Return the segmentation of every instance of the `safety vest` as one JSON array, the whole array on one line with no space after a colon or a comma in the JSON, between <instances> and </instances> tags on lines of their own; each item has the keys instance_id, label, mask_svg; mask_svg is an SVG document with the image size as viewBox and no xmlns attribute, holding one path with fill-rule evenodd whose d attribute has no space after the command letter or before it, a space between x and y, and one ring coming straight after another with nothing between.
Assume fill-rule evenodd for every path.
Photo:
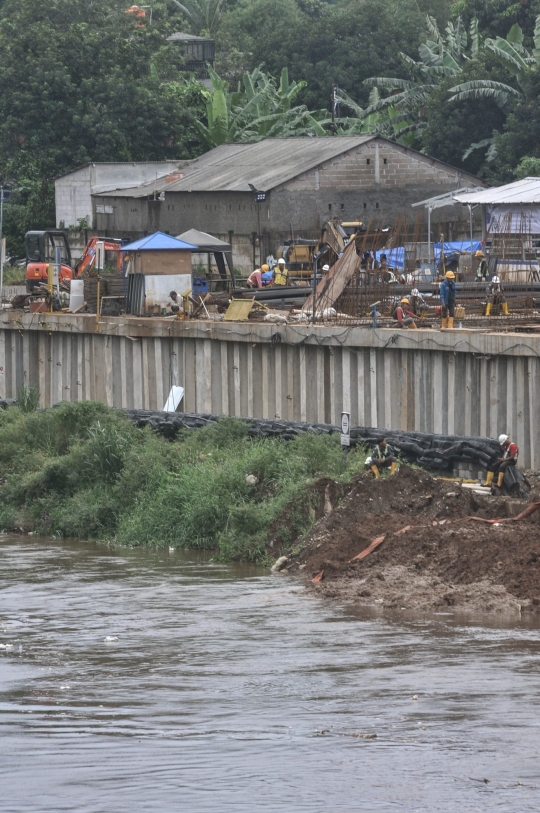
<instances>
[{"instance_id":1,"label":"safety vest","mask_svg":"<svg viewBox=\"0 0 540 813\"><path fill-rule=\"evenodd\" d=\"M277 264L274 270L274 285L287 285L288 277L288 269L282 264Z\"/></svg>"}]
</instances>

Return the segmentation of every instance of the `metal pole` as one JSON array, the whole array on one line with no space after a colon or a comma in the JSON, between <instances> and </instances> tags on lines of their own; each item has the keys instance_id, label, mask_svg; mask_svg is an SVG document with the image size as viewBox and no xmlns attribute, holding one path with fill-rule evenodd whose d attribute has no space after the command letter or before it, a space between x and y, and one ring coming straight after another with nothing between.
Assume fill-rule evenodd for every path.
<instances>
[{"instance_id":1,"label":"metal pole","mask_svg":"<svg viewBox=\"0 0 540 813\"><path fill-rule=\"evenodd\" d=\"M261 236L260 215L260 211L261 205L259 201L258 204L258 230L259 252L259 268L262 264L262 249Z\"/></svg>"},{"instance_id":2,"label":"metal pole","mask_svg":"<svg viewBox=\"0 0 540 813\"><path fill-rule=\"evenodd\" d=\"M428 264L431 264L431 208L428 204Z\"/></svg>"},{"instance_id":3,"label":"metal pole","mask_svg":"<svg viewBox=\"0 0 540 813\"><path fill-rule=\"evenodd\" d=\"M473 225L472 206L471 204L467 204L469 210L470 228L470 240L471 262L471 273L472 271L472 265L474 260L473 243Z\"/></svg>"},{"instance_id":4,"label":"metal pole","mask_svg":"<svg viewBox=\"0 0 540 813\"><path fill-rule=\"evenodd\" d=\"M316 298L317 276L317 267L318 261L317 257L314 258L313 277L312 296L313 300L312 311L312 323L315 324L316 312Z\"/></svg>"}]
</instances>

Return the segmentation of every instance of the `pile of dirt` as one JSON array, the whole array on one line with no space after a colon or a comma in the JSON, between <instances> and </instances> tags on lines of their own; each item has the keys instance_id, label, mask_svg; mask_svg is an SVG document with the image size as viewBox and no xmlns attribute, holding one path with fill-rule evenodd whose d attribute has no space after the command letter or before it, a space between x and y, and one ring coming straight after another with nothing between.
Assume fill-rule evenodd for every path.
<instances>
[{"instance_id":1,"label":"pile of dirt","mask_svg":"<svg viewBox=\"0 0 540 813\"><path fill-rule=\"evenodd\" d=\"M441 609L456 608L479 611L540 612L540 511L525 520L489 524L478 520L515 516L531 502L481 495L457 483L435 479L425 472L402 465L398 474L374 481L370 473L360 476L339 505L327 507L326 515L317 522L298 556L287 562L287 571L301 570L309 579L320 578L313 587L328 596L362 603L402 609ZM385 540L363 559L354 558L382 535Z\"/></svg>"}]
</instances>

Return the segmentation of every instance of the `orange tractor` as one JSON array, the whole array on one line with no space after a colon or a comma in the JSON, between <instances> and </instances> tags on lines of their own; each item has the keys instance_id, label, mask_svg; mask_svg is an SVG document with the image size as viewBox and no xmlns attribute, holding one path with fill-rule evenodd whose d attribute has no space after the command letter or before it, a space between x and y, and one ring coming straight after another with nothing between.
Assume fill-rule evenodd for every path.
<instances>
[{"instance_id":1,"label":"orange tractor","mask_svg":"<svg viewBox=\"0 0 540 813\"><path fill-rule=\"evenodd\" d=\"M55 255L55 249L59 248L61 261L59 277L60 281L81 277L87 274L94 266L96 259L96 244L101 241L104 245L104 252L115 252L115 264L118 271L122 271L122 258L121 249L123 240L117 239L94 237L90 238L80 259L73 270L72 265L71 253L66 233L58 230L28 231L25 236L26 264L26 283L27 291L31 293L35 286L48 283L48 267L56 262Z\"/></svg>"}]
</instances>

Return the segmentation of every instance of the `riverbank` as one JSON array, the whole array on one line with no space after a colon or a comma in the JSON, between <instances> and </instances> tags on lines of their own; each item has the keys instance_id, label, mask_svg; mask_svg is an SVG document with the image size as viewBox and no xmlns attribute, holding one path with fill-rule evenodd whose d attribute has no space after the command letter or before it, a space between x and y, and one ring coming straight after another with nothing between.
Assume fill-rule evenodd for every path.
<instances>
[{"instance_id":1,"label":"riverbank","mask_svg":"<svg viewBox=\"0 0 540 813\"><path fill-rule=\"evenodd\" d=\"M171 441L157 434L150 426L139 428L122 413L95 402L63 403L57 408L40 412L14 406L0 411L0 529L37 535L96 540L120 545L210 549L218 559L270 563L274 555L267 541L275 537L277 546L288 549L308 531L320 514L318 480L328 477L340 489L363 469L365 454L359 447L344 458L337 435L302 434L293 439L251 437L249 426L243 421L226 418L196 431L184 429Z\"/></svg>"},{"instance_id":2,"label":"riverbank","mask_svg":"<svg viewBox=\"0 0 540 813\"><path fill-rule=\"evenodd\" d=\"M528 501L480 495L453 482L437 480L422 471L403 466L395 477L385 477L375 482L368 474L361 475L349 489L345 499L315 525L295 559L289 558L287 572L301 573L321 595L349 603L379 606L394 609L439 611L448 609L481 612L540 612L540 511L520 521L503 521L517 514L538 497L536 486ZM362 558L356 558L381 536L385 538ZM482 520L501 518L503 522L491 524Z\"/></svg>"}]
</instances>

